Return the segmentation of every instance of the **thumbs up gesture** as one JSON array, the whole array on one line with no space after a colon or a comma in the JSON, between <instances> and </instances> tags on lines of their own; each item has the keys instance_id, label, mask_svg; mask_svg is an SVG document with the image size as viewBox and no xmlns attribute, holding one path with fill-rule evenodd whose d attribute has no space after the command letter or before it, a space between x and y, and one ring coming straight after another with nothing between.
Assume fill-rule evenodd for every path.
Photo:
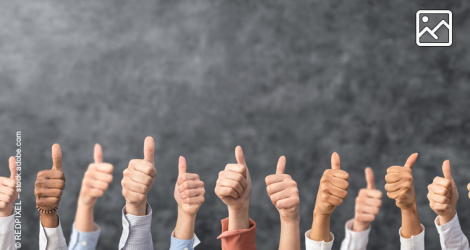
<instances>
[{"instance_id":1,"label":"thumbs up gesture","mask_svg":"<svg viewBox=\"0 0 470 250\"><path fill-rule=\"evenodd\" d=\"M219 177L216 184L215 192L218 197L228 206L229 210L239 210L246 205L249 204L249 200L252 188L251 178L248 170L243 152L241 147L237 146L235 150L235 155L237 160L237 164L227 164L224 171L219 172Z\"/></svg>"},{"instance_id":2,"label":"thumbs up gesture","mask_svg":"<svg viewBox=\"0 0 470 250\"><path fill-rule=\"evenodd\" d=\"M144 159L134 159L129 162L128 168L125 169L123 173L122 186L122 193L126 201L126 213L133 215L141 216L146 215L146 211L147 195L154 183L157 172L154 165L154 156L155 146L153 138L149 136L144 140Z\"/></svg>"},{"instance_id":3,"label":"thumbs up gesture","mask_svg":"<svg viewBox=\"0 0 470 250\"><path fill-rule=\"evenodd\" d=\"M387 196L391 199L395 199L397 207L403 210L407 210L416 208L416 199L413 181L412 170L411 170L419 154L413 153L407 160L403 167L399 166L392 166L387 169L387 174L385 177L386 182L385 189L387 192Z\"/></svg>"},{"instance_id":4,"label":"thumbs up gesture","mask_svg":"<svg viewBox=\"0 0 470 250\"><path fill-rule=\"evenodd\" d=\"M95 163L90 164L87 170L83 179L79 198L79 202L84 205L89 206L94 206L97 200L97 198L103 196L104 192L108 189L109 184L112 182L113 178L112 174L113 170L113 165L107 163L103 163L103 159L102 148L99 144L96 144L94 150L94 159Z\"/></svg>"},{"instance_id":5,"label":"thumbs up gesture","mask_svg":"<svg viewBox=\"0 0 470 250\"><path fill-rule=\"evenodd\" d=\"M179 173L177 181L175 185L174 196L180 210L182 211L187 215L192 217L195 216L200 207L204 202L204 197L205 191L204 186L204 182L200 180L199 175L186 172L187 168L186 161L184 157L180 156L179 161Z\"/></svg>"},{"instance_id":6,"label":"thumbs up gesture","mask_svg":"<svg viewBox=\"0 0 470 250\"><path fill-rule=\"evenodd\" d=\"M456 206L459 196L455 183L452 177L449 160L445 160L442 166L442 170L444 175L444 178L438 176L434 178L433 183L428 186L429 191L427 196L429 200L431 209L438 214L438 224L443 225L452 220L456 213Z\"/></svg>"},{"instance_id":7,"label":"thumbs up gesture","mask_svg":"<svg viewBox=\"0 0 470 250\"><path fill-rule=\"evenodd\" d=\"M15 178L17 174L17 167L15 157L11 156L9 159L10 178L4 177L0 177L0 218L9 216L13 214L13 205L18 197L18 193L15 187L16 182Z\"/></svg>"},{"instance_id":8,"label":"thumbs up gesture","mask_svg":"<svg viewBox=\"0 0 470 250\"><path fill-rule=\"evenodd\" d=\"M367 188L360 190L357 199L356 197L355 212L355 216L353 226L353 231L363 231L369 228L370 222L374 221L376 216L379 212L382 203L381 199L382 195L381 191L375 189L375 181L374 174L371 168L369 167L365 169L365 173L367 184Z\"/></svg>"},{"instance_id":9,"label":"thumbs up gesture","mask_svg":"<svg viewBox=\"0 0 470 250\"><path fill-rule=\"evenodd\" d=\"M59 144L54 144L52 147L52 156L53 164L52 169L48 170L43 170L38 173L37 178L35 184L35 188L36 204L39 209L45 211L51 211L57 208L61 198L62 192L65 187L65 178L62 167L62 153Z\"/></svg>"},{"instance_id":10,"label":"thumbs up gesture","mask_svg":"<svg viewBox=\"0 0 470 250\"><path fill-rule=\"evenodd\" d=\"M330 215L334 211L335 207L342 204L348 193L347 190L349 186L348 179L350 175L346 172L340 169L340 157L336 152L332 154L331 161L332 168L325 170L321 179L316 201L314 214L323 215Z\"/></svg>"},{"instance_id":11,"label":"thumbs up gesture","mask_svg":"<svg viewBox=\"0 0 470 250\"><path fill-rule=\"evenodd\" d=\"M272 202L278 210L282 219L288 221L299 222L299 204L300 206L299 192L297 188L297 184L290 175L284 174L285 170L286 163L286 159L283 155L279 159L277 166L276 174L270 175L266 177L267 192Z\"/></svg>"}]
</instances>

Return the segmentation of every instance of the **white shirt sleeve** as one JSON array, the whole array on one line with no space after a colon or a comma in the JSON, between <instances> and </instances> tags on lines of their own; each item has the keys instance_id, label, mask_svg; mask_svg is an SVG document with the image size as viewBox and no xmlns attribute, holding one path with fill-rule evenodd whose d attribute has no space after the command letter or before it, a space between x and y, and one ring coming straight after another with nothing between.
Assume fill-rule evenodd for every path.
<instances>
[{"instance_id":1,"label":"white shirt sleeve","mask_svg":"<svg viewBox=\"0 0 470 250\"><path fill-rule=\"evenodd\" d=\"M40 221L39 240L39 249L42 250L68 250L66 242L61 226L60 219L59 220L59 224L57 228L47 228L43 227L42 223Z\"/></svg>"},{"instance_id":2,"label":"white shirt sleeve","mask_svg":"<svg viewBox=\"0 0 470 250\"><path fill-rule=\"evenodd\" d=\"M330 232L331 239L333 239L329 242L321 241L316 241L309 239L310 231L312 230L308 230L305 234L305 240L306 250L331 250L333 245L334 239L334 235Z\"/></svg>"},{"instance_id":3,"label":"white shirt sleeve","mask_svg":"<svg viewBox=\"0 0 470 250\"><path fill-rule=\"evenodd\" d=\"M357 232L352 231L353 227L354 220L352 219L348 221L347 221L345 225L345 238L342 242L341 246L341 250L366 250L366 249L368 242L369 235L371 227L369 225L369 228L363 231Z\"/></svg>"},{"instance_id":4,"label":"white shirt sleeve","mask_svg":"<svg viewBox=\"0 0 470 250\"><path fill-rule=\"evenodd\" d=\"M5 217L0 217L0 249L10 250L14 250L16 249L15 245L14 228L14 216L12 213L12 215Z\"/></svg>"},{"instance_id":5,"label":"white shirt sleeve","mask_svg":"<svg viewBox=\"0 0 470 250\"><path fill-rule=\"evenodd\" d=\"M463 233L460 226L457 213L452 220L445 224L440 226L437 223L438 216L436 219L435 224L440 237L440 242L442 250L466 250L470 249L467 237Z\"/></svg>"},{"instance_id":6,"label":"white shirt sleeve","mask_svg":"<svg viewBox=\"0 0 470 250\"><path fill-rule=\"evenodd\" d=\"M122 211L122 222L123 230L120 241L119 246L119 250L154 250L151 232L151 226L152 210L149 204L147 202L147 215L142 216L138 216L127 214L125 213L125 206Z\"/></svg>"},{"instance_id":7,"label":"white shirt sleeve","mask_svg":"<svg viewBox=\"0 0 470 250\"><path fill-rule=\"evenodd\" d=\"M406 238L402 237L401 232L401 227L399 230L400 240L401 246L400 250L424 250L425 248L424 237L425 239L425 229L423 225L421 224L422 231L419 235L413 236L410 237L412 238Z\"/></svg>"}]
</instances>

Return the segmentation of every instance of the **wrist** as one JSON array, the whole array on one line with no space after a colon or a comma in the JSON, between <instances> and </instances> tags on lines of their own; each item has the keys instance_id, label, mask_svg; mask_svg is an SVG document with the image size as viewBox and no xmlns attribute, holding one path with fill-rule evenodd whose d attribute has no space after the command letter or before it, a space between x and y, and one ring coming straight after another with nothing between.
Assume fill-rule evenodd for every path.
<instances>
[{"instance_id":1,"label":"wrist","mask_svg":"<svg viewBox=\"0 0 470 250\"><path fill-rule=\"evenodd\" d=\"M352 231L357 232L359 232L367 230L370 226L370 222L359 221L359 220L354 219L353 224L353 226Z\"/></svg>"},{"instance_id":2,"label":"wrist","mask_svg":"<svg viewBox=\"0 0 470 250\"><path fill-rule=\"evenodd\" d=\"M185 212L183 208L179 206L178 207L178 218L185 219L183 220L188 221L192 220L195 221L196 217L196 213L191 213Z\"/></svg>"},{"instance_id":3,"label":"wrist","mask_svg":"<svg viewBox=\"0 0 470 250\"><path fill-rule=\"evenodd\" d=\"M126 202L125 210L126 214L128 214L138 216L143 216L147 215L147 202L145 199L143 202L139 203L130 203Z\"/></svg>"},{"instance_id":4,"label":"wrist","mask_svg":"<svg viewBox=\"0 0 470 250\"><path fill-rule=\"evenodd\" d=\"M88 198L85 198L81 195L80 194L78 201L77 206L83 209L89 210L93 210L95 203L96 202L86 202L92 199Z\"/></svg>"},{"instance_id":5,"label":"wrist","mask_svg":"<svg viewBox=\"0 0 470 250\"><path fill-rule=\"evenodd\" d=\"M441 226L449 222L454 218L456 214L456 210L454 210L449 213L441 215L438 216L438 223L439 221L438 225Z\"/></svg>"},{"instance_id":6,"label":"wrist","mask_svg":"<svg viewBox=\"0 0 470 250\"><path fill-rule=\"evenodd\" d=\"M288 216L290 217L285 216L281 216L280 219L282 225L285 225L290 226L290 225L294 226L298 226L300 223L300 217L298 214L295 216Z\"/></svg>"},{"instance_id":7,"label":"wrist","mask_svg":"<svg viewBox=\"0 0 470 250\"><path fill-rule=\"evenodd\" d=\"M229 230L248 229L249 227L249 202L247 202L242 208L238 209L233 209L229 207L228 209L229 215Z\"/></svg>"},{"instance_id":8,"label":"wrist","mask_svg":"<svg viewBox=\"0 0 470 250\"><path fill-rule=\"evenodd\" d=\"M48 214L46 213L40 213L40 217L41 223L45 228L57 228L59 224L59 221L57 211L55 211L53 212Z\"/></svg>"},{"instance_id":9,"label":"wrist","mask_svg":"<svg viewBox=\"0 0 470 250\"><path fill-rule=\"evenodd\" d=\"M314 219L315 217L318 218L330 218L331 216L331 214L327 213L325 213L318 211L315 209L313 212Z\"/></svg>"},{"instance_id":10,"label":"wrist","mask_svg":"<svg viewBox=\"0 0 470 250\"><path fill-rule=\"evenodd\" d=\"M7 217L13 215L13 207L10 209L5 209L5 211L1 211L0 214L0 218L3 217Z\"/></svg>"}]
</instances>

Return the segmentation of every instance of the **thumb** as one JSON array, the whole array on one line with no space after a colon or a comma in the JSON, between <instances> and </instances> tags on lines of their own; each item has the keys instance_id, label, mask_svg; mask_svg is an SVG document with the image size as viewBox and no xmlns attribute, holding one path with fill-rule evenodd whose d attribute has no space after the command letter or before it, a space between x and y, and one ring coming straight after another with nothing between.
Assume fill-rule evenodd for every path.
<instances>
[{"instance_id":1,"label":"thumb","mask_svg":"<svg viewBox=\"0 0 470 250\"><path fill-rule=\"evenodd\" d=\"M285 156L281 156L278 161L277 165L276 174L284 174L286 165L286 158Z\"/></svg>"},{"instance_id":2,"label":"thumb","mask_svg":"<svg viewBox=\"0 0 470 250\"><path fill-rule=\"evenodd\" d=\"M17 171L17 167L16 160L14 156L11 156L9 159L9 166L10 172L11 174L10 179L16 180Z\"/></svg>"},{"instance_id":3,"label":"thumb","mask_svg":"<svg viewBox=\"0 0 470 250\"><path fill-rule=\"evenodd\" d=\"M365 174L367 183L367 189L375 189L375 179L374 174L371 168L369 167L368 166L365 170Z\"/></svg>"},{"instance_id":4,"label":"thumb","mask_svg":"<svg viewBox=\"0 0 470 250\"><path fill-rule=\"evenodd\" d=\"M451 180L453 179L451 172L450 162L451 161L447 160L443 162L442 169L443 173L445 178Z\"/></svg>"},{"instance_id":5,"label":"thumb","mask_svg":"<svg viewBox=\"0 0 470 250\"><path fill-rule=\"evenodd\" d=\"M144 144L144 159L153 165L154 165L154 159L155 145L154 140L151 136L147 136L145 139Z\"/></svg>"},{"instance_id":6,"label":"thumb","mask_svg":"<svg viewBox=\"0 0 470 250\"><path fill-rule=\"evenodd\" d=\"M181 175L186 173L187 167L186 159L182 156L179 157L179 162L178 166L179 170L179 176L181 176Z\"/></svg>"},{"instance_id":7,"label":"thumb","mask_svg":"<svg viewBox=\"0 0 470 250\"><path fill-rule=\"evenodd\" d=\"M246 163L243 151L241 147L242 146L237 146L235 150L235 154L238 165L239 164L246 166Z\"/></svg>"},{"instance_id":8,"label":"thumb","mask_svg":"<svg viewBox=\"0 0 470 250\"><path fill-rule=\"evenodd\" d=\"M404 166L405 167L410 168L410 170L413 166L418 156L418 153L415 153L411 155L407 160Z\"/></svg>"},{"instance_id":9,"label":"thumb","mask_svg":"<svg viewBox=\"0 0 470 250\"><path fill-rule=\"evenodd\" d=\"M96 145L95 143L94 150L94 159L95 163L101 163L103 162L103 158L102 149L101 145L97 143Z\"/></svg>"},{"instance_id":10,"label":"thumb","mask_svg":"<svg viewBox=\"0 0 470 250\"><path fill-rule=\"evenodd\" d=\"M55 143L52 147L52 156L53 164L52 169L55 170L63 171L62 164L62 155L61 148L59 144Z\"/></svg>"},{"instance_id":11,"label":"thumb","mask_svg":"<svg viewBox=\"0 0 470 250\"><path fill-rule=\"evenodd\" d=\"M335 152L334 152L331 157L331 169L340 169L340 159L339 155Z\"/></svg>"}]
</instances>

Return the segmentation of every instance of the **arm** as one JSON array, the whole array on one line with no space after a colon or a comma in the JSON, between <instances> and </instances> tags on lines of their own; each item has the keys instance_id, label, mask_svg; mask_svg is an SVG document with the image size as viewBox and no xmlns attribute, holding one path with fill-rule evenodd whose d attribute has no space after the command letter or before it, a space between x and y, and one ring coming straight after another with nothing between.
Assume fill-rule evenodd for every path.
<instances>
[{"instance_id":1,"label":"arm","mask_svg":"<svg viewBox=\"0 0 470 250\"><path fill-rule=\"evenodd\" d=\"M330 217L336 206L342 204L347 195L347 189L349 186L348 180L350 174L340 169L340 159L338 153L333 153L331 161L332 163L332 169L327 169L324 173L321 179L316 201L314 212L314 216L312 224L312 228L310 232L309 239L318 243L325 242L331 242L332 245L333 238L330 232Z\"/></svg>"},{"instance_id":2,"label":"arm","mask_svg":"<svg viewBox=\"0 0 470 250\"><path fill-rule=\"evenodd\" d=\"M0 249L16 249L15 245L14 230L14 222L13 209L14 203L18 197L18 193L15 187L16 183L15 179L17 174L17 170L16 161L12 155L9 159L10 178L4 177L0 177Z\"/></svg>"},{"instance_id":3,"label":"arm","mask_svg":"<svg viewBox=\"0 0 470 250\"><path fill-rule=\"evenodd\" d=\"M222 229L223 233L217 238L222 239L222 250L256 250L255 237L256 224L251 220L249 218L249 200L252 188L251 178L248 170L243 152L240 146L235 149L235 154L238 164L228 164L225 169L226 170L220 172L215 191L218 197L227 205L229 213L229 218L222 221Z\"/></svg>"},{"instance_id":4,"label":"arm","mask_svg":"<svg viewBox=\"0 0 470 250\"><path fill-rule=\"evenodd\" d=\"M174 235L172 235L170 250L185 249L193 249L199 242L194 233L194 228L197 212L204 201L204 196L205 192L204 185L197 174L186 173L187 166L185 158L181 156L179 159L179 174L175 188L174 195L175 199L178 204L178 216L176 226L174 231Z\"/></svg>"},{"instance_id":5,"label":"arm","mask_svg":"<svg viewBox=\"0 0 470 250\"><path fill-rule=\"evenodd\" d=\"M297 188L297 183L292 179L290 175L284 174L286 162L286 159L283 155L278 162L276 174L272 175L266 177L267 190L272 202L279 211L281 224L281 233L279 246L279 250L300 250L300 241L299 222L300 224L299 209L300 201L299 196L299 192Z\"/></svg>"},{"instance_id":6,"label":"arm","mask_svg":"<svg viewBox=\"0 0 470 250\"><path fill-rule=\"evenodd\" d=\"M150 225L152 213L151 209L147 202L147 195L154 183L157 172L155 168L154 155L155 146L153 138L149 136L144 140L144 160L134 159L130 161L127 169L123 171L122 189L122 193L126 201L126 204L123 210L123 231L120 242L119 249L132 249L136 248L143 249L153 249L153 244L150 229Z\"/></svg>"},{"instance_id":7,"label":"arm","mask_svg":"<svg viewBox=\"0 0 470 250\"><path fill-rule=\"evenodd\" d=\"M417 158L417 153L410 156L403 167L399 166L393 166L387 169L387 174L385 177L386 183L385 188L388 197L395 200L397 207L401 208L402 220L402 227L400 231L401 242L402 244L402 249L424 249L424 231L422 226L421 226L417 210L416 199L414 188L413 179L411 170Z\"/></svg>"},{"instance_id":8,"label":"arm","mask_svg":"<svg viewBox=\"0 0 470 250\"><path fill-rule=\"evenodd\" d=\"M52 153L53 165L51 170L43 170L38 173L35 185L36 204L40 213L40 241L40 249L52 250L61 249L67 249L67 247L60 224L57 210L65 184L65 178L62 166L62 155L60 147L57 143L52 146Z\"/></svg>"}]
</instances>

